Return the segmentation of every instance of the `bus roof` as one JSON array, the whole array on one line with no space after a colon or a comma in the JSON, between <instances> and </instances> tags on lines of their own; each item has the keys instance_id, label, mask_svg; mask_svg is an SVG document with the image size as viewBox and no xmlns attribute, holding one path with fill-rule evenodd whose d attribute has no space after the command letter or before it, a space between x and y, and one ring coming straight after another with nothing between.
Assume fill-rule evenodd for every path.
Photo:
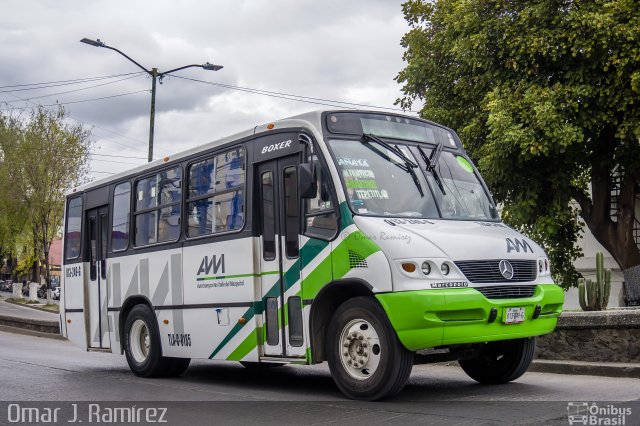
<instances>
[{"instance_id":1,"label":"bus roof","mask_svg":"<svg viewBox=\"0 0 640 426\"><path fill-rule=\"evenodd\" d=\"M310 127L320 130L322 127L321 117L324 112L336 113L343 112L360 113L383 114L398 116L402 114L391 114L377 111L352 109L348 110L344 110L322 109L301 114L282 119L264 124L254 126L254 127L243 131L214 141L208 142L174 154L168 155L170 162L183 159L192 155L218 147L234 141L250 137L267 131L288 128ZM99 187L117 180L134 175L142 174L146 171L167 163L163 158L120 172L105 177L77 187L67 192L67 196L93 188ZM444 126L416 117L410 117L410 118L445 128ZM267 124L274 124L273 129L268 129Z\"/></svg>"},{"instance_id":2,"label":"bus roof","mask_svg":"<svg viewBox=\"0 0 640 426\"><path fill-rule=\"evenodd\" d=\"M272 123L276 125L273 130L296 127L302 127L311 125L317 128L321 126L321 115L325 110L318 110L255 126L249 129L222 138L214 141L208 142L168 156L171 162L185 158L203 151L206 151L231 142L249 137L253 135L268 131L267 125ZM166 163L164 157L136 167L104 177L77 187L66 193L70 195L103 185L120 179L126 177L143 173L147 170L157 167Z\"/></svg>"}]
</instances>

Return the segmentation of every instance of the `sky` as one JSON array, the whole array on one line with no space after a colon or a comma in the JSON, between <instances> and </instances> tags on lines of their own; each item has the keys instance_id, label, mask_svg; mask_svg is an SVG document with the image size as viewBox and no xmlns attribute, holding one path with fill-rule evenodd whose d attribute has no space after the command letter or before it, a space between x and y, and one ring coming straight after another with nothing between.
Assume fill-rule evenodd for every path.
<instances>
[{"instance_id":1,"label":"sky","mask_svg":"<svg viewBox=\"0 0 640 426\"><path fill-rule=\"evenodd\" d=\"M148 69L156 67L160 72L191 64L213 63L224 67L220 72L191 68L169 75L157 86L154 155L155 159L265 123L328 106L220 87L216 84L396 109L394 102L401 95L401 86L393 79L403 67L401 38L409 29L403 17L400 0L311 0L107 1L56 1L4 0L0 28L0 110L16 112L39 104L52 108L63 103L73 123L79 122L91 130L92 154L89 179L101 178L147 162L151 78L117 52L80 43L81 38L97 39L123 52Z\"/></svg>"}]
</instances>

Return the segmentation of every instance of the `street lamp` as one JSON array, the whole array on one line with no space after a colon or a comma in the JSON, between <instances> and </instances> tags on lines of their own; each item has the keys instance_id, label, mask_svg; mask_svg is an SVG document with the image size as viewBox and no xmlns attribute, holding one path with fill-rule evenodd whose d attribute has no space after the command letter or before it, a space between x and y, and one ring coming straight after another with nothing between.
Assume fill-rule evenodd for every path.
<instances>
[{"instance_id":1,"label":"street lamp","mask_svg":"<svg viewBox=\"0 0 640 426\"><path fill-rule=\"evenodd\" d=\"M100 47L109 49L115 51L126 58L144 71L152 77L151 105L150 112L150 121L149 144L148 161L151 162L153 157L154 128L155 114L155 104L156 82L159 77L162 82L162 78L166 75L186 68L197 67L207 70L214 71L218 71L224 67L220 65L215 65L208 62L204 64L193 64L180 67L159 73L157 68L147 69L126 54L116 48L107 45L99 39L93 40L84 37L80 42L96 47Z\"/></svg>"}]
</instances>

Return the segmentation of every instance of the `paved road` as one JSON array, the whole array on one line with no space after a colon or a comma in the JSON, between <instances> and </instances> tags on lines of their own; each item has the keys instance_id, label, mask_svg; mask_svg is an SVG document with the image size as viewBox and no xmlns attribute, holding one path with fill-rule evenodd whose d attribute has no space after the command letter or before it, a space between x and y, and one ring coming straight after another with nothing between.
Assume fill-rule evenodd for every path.
<instances>
[{"instance_id":1,"label":"paved road","mask_svg":"<svg viewBox=\"0 0 640 426\"><path fill-rule=\"evenodd\" d=\"M184 377L173 379L140 379L130 374L124 357L105 353L88 353L67 342L0 332L0 401L48 401L49 407L61 407L70 417L71 401L117 401L116 407L146 406L167 407L170 424L243 424L259 422L269 424L302 424L351 423L367 425L380 424L567 424L567 401L637 401L621 403L623 407L633 407L637 417L625 424L640 424L640 379L628 379L529 373L515 383L499 386L482 386L468 379L458 367L441 365L415 366L408 386L393 400L376 403L364 403L345 400L334 385L326 366L292 366L256 371L246 369L237 363L194 361ZM0 403L0 425L7 421L7 404ZM200 401L190 403L174 401Z\"/></svg>"}]
</instances>

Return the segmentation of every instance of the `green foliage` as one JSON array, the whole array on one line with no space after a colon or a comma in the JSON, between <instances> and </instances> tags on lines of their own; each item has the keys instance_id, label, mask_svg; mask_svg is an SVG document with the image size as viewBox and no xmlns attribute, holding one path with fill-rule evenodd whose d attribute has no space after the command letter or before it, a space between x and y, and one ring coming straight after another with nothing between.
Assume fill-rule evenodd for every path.
<instances>
[{"instance_id":1,"label":"green foliage","mask_svg":"<svg viewBox=\"0 0 640 426\"><path fill-rule=\"evenodd\" d=\"M640 110L637 106L640 93L640 9L636 1L495 1L475 0L443 1L409 0L402 7L411 29L402 39L407 65L396 78L403 86L404 97L397 102L408 109L417 101L422 103L421 116L448 125L458 132L498 202L503 204L503 220L541 243L550 257L555 279L567 287L576 284L579 275L572 262L582 254L576 243L582 231L581 217L624 269L640 262L640 252L626 243L625 235L609 217L610 201L608 197L611 171L617 163L631 181L640 182ZM600 182L606 190L593 192L598 198L589 196L589 182ZM619 203L620 215L634 214L625 203Z\"/></svg>"},{"instance_id":2,"label":"green foliage","mask_svg":"<svg viewBox=\"0 0 640 426\"><path fill-rule=\"evenodd\" d=\"M604 257L602 252L596 253L596 282L589 279L586 280L582 278L578 279L579 297L579 301L581 308L585 311L595 311L606 310L610 295L611 273L611 269L604 269Z\"/></svg>"},{"instance_id":3,"label":"green foliage","mask_svg":"<svg viewBox=\"0 0 640 426\"><path fill-rule=\"evenodd\" d=\"M80 182L87 170L90 152L89 132L81 125L69 124L64 109L48 110L41 107L32 111L29 116L0 114L0 199L0 246L5 255L19 258L15 270L23 275L35 264L47 264L46 254L54 237L59 233L64 209L65 192Z\"/></svg>"}]
</instances>

